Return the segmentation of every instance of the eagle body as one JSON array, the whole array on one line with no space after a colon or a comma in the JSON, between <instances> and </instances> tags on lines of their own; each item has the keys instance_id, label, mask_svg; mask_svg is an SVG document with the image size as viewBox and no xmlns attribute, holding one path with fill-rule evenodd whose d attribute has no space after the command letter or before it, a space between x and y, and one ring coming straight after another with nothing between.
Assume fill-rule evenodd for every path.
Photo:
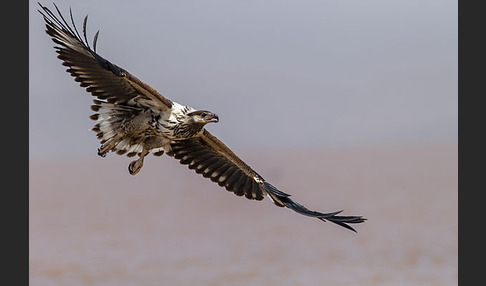
<instances>
[{"instance_id":1,"label":"eagle body","mask_svg":"<svg viewBox=\"0 0 486 286\"><path fill-rule=\"evenodd\" d=\"M100 153L106 154L109 150L121 155L126 154L130 157L136 155L140 155L144 148L158 152L162 152L170 149L170 142L174 140L191 138L198 135L202 130L202 126L193 125L189 124L191 118L186 114L196 111L196 109L173 102L171 108L166 110L158 110L141 106L121 105L95 101L91 108L97 112L90 117L98 122L92 130L96 132L99 139L103 145L100 149ZM114 145L110 148L106 146Z\"/></svg>"},{"instance_id":2,"label":"eagle body","mask_svg":"<svg viewBox=\"0 0 486 286\"><path fill-rule=\"evenodd\" d=\"M93 128L101 144L97 154L103 157L110 152L138 158L129 163L128 170L131 175L137 174L142 169L144 158L151 153L157 157L165 154L178 160L184 165L238 196L243 196L252 200L261 200L267 197L277 206L289 208L300 214L324 221L328 220L347 229L354 230L349 224L363 223L366 219L360 216L339 216L340 211L325 213L310 210L291 199L289 194L282 192L268 182L235 154L221 141L205 129L206 124L219 122L219 118L215 113L205 110L201 110L180 104L168 99L124 69L108 61L96 52L96 45L99 31L95 34L92 49L86 37L87 15L83 23L82 35L78 32L70 10L70 25L54 4L57 15L39 3L41 8L40 12L46 24L46 32L56 45L55 49L64 66L68 67L67 72L94 97L91 108L95 113L89 117L96 122Z\"/></svg>"}]
</instances>

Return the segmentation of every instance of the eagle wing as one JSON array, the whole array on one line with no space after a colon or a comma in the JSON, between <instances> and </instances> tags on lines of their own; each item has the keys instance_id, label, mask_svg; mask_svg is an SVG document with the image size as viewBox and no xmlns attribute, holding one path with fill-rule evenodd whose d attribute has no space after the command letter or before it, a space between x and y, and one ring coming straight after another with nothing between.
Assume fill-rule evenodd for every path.
<instances>
[{"instance_id":1,"label":"eagle wing","mask_svg":"<svg viewBox=\"0 0 486 286\"><path fill-rule=\"evenodd\" d=\"M270 198L277 206L289 208L303 215L317 218L323 221L328 220L348 229L355 231L349 224L362 222L366 220L360 216L337 216L341 211L326 213L322 213L310 210L291 199L289 194L284 193L266 181L262 177L230 150L227 146L214 136L204 129L202 135L191 139L172 141L171 146L172 152L169 154L191 169L239 196L244 196L249 199L257 200L261 200L266 196Z\"/></svg>"},{"instance_id":2,"label":"eagle wing","mask_svg":"<svg viewBox=\"0 0 486 286\"><path fill-rule=\"evenodd\" d=\"M58 57L63 61L63 65L69 67L67 70L75 79L83 87L94 96L108 103L129 105L134 106L149 107L155 110L162 111L168 110L172 107L173 103L164 97L153 88L138 79L122 68L108 61L96 53L96 44L99 32L99 30L96 34L93 41L93 50L89 45L86 34L87 15L83 23L83 38L79 35L70 10L70 15L72 27L66 22L55 4L54 5L57 11L59 18L47 8L39 4L43 11L39 10L43 17L46 23L46 32L58 46L55 46ZM99 100L94 103L100 104Z\"/></svg>"}]
</instances>

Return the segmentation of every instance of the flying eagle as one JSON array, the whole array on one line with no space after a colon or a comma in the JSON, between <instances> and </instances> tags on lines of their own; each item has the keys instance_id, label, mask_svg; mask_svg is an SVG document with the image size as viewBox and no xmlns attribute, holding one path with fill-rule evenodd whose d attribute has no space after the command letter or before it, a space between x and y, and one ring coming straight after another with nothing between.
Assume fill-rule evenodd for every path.
<instances>
[{"instance_id":1,"label":"flying eagle","mask_svg":"<svg viewBox=\"0 0 486 286\"><path fill-rule=\"evenodd\" d=\"M328 220L343 227L355 231L349 224L361 223L367 220L360 216L338 216L342 211L327 213L312 211L291 199L289 194L282 192L269 183L236 155L223 143L204 128L206 124L219 122L219 118L215 113L182 105L166 98L154 89L125 70L102 57L95 51L99 31L94 35L93 48L89 45L86 34L87 15L83 21L83 37L78 32L70 9L70 18L72 26L66 21L55 4L58 16L39 3L42 10L38 10L46 21L46 32L53 40L58 57L77 82L96 98L91 108L95 113L89 117L97 122L92 129L96 133L101 145L97 154L103 157L109 152L138 158L129 164L128 169L131 175L137 174L143 166L144 158L150 153L158 157L164 153L177 159L183 164L229 191L252 200L261 200L267 196L276 206L289 208L300 214L324 221Z\"/></svg>"}]
</instances>

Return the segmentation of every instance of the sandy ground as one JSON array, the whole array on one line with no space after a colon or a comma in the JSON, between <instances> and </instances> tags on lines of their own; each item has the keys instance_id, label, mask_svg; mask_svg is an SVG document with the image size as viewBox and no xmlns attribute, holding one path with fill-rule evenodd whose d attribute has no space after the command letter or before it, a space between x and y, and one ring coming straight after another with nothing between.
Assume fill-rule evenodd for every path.
<instances>
[{"instance_id":1,"label":"sandy ground","mask_svg":"<svg viewBox=\"0 0 486 286\"><path fill-rule=\"evenodd\" d=\"M344 214L365 216L369 221L356 226L357 234L330 223L324 223L272 205L268 200L257 202L235 196L168 157L149 157L140 173L132 178L126 169L130 159L110 154L106 159L97 158L93 149L93 157L82 160L30 162L30 285L334 285L457 285L458 281L458 195L457 145L435 145L429 146L347 148L298 151L238 152L240 156L270 182L284 191L292 194L294 199L310 208L322 211L344 210Z\"/></svg>"}]
</instances>

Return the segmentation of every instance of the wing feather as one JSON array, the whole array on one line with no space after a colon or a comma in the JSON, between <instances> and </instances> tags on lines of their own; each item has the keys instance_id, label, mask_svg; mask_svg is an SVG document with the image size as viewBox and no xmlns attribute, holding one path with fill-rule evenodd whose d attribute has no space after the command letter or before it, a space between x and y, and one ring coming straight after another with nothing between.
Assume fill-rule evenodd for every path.
<instances>
[{"instance_id":1,"label":"wing feather","mask_svg":"<svg viewBox=\"0 0 486 286\"><path fill-rule=\"evenodd\" d=\"M227 190L235 193L236 195L241 196L244 194L243 192L238 189L240 188L235 188L236 183L238 182L241 176L245 176L243 172L239 169L238 169L232 173L228 178L225 183L224 186Z\"/></svg>"},{"instance_id":2,"label":"wing feather","mask_svg":"<svg viewBox=\"0 0 486 286\"><path fill-rule=\"evenodd\" d=\"M72 28L66 21L55 4L54 5L58 13L58 17L46 7L39 4L42 10L38 10L43 16L46 23L46 32L58 46L55 46L58 57L63 61L63 65L68 67L67 71L71 74L77 82L95 97L102 100L106 100L111 103L118 103L141 106L145 105L162 110L166 110L172 107L172 102L164 97L154 89L141 81L122 68L108 61L95 52L89 45L86 34L87 15L83 22L83 39L78 32L73 20L72 13L70 12ZM98 33L96 33L93 45L95 48L98 37Z\"/></svg>"},{"instance_id":3,"label":"wing feather","mask_svg":"<svg viewBox=\"0 0 486 286\"><path fill-rule=\"evenodd\" d=\"M171 145L175 158L180 160L180 163L185 165L213 181L224 187L229 191L233 192L237 195L244 195L250 199L262 200L264 196L263 189L259 187L255 179L263 180L260 176L241 160L220 141L205 129L202 136L191 139L179 141L174 141Z\"/></svg>"}]
</instances>

